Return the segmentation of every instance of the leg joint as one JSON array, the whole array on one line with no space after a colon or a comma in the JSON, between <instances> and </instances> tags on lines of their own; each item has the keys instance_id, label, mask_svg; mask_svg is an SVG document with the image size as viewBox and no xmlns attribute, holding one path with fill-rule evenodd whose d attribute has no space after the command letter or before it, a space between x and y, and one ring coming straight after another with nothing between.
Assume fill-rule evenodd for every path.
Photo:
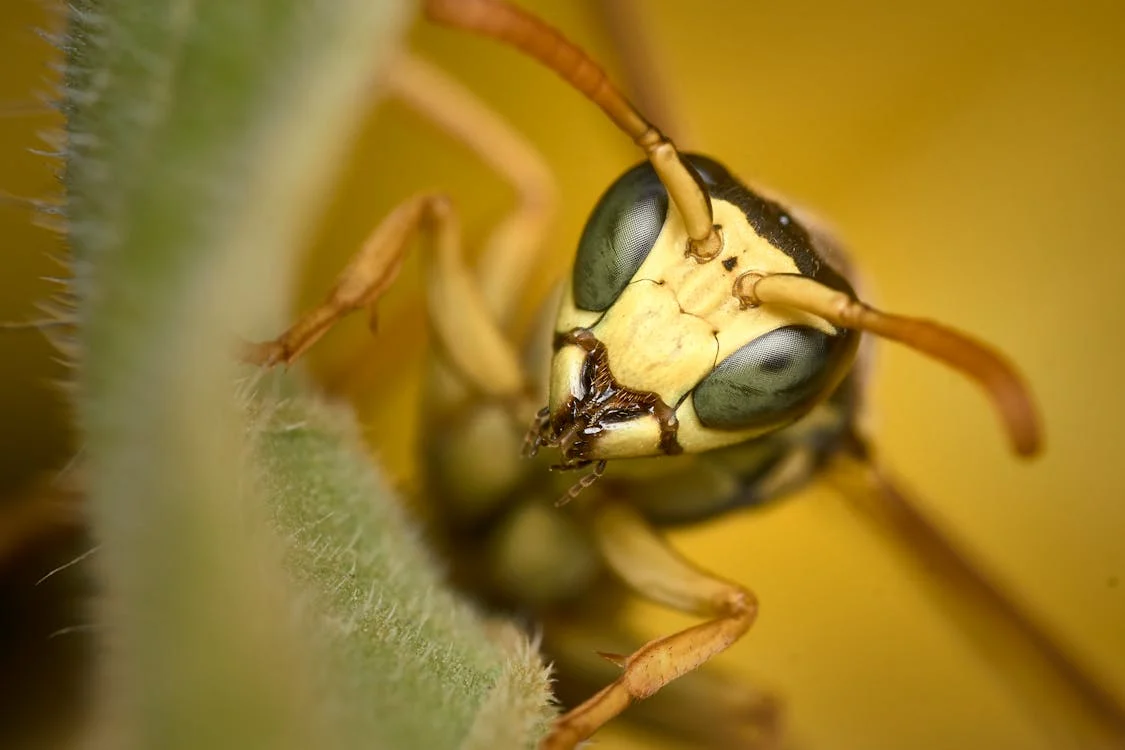
<instances>
[{"instance_id":1,"label":"leg joint","mask_svg":"<svg viewBox=\"0 0 1125 750\"><path fill-rule=\"evenodd\" d=\"M723 616L752 621L756 618L758 610L758 599L749 589L732 583L730 590L724 593L717 603L716 609Z\"/></svg>"},{"instance_id":2,"label":"leg joint","mask_svg":"<svg viewBox=\"0 0 1125 750\"><path fill-rule=\"evenodd\" d=\"M448 194L440 192L430 193L424 195L425 202L426 213L435 220L439 221L447 219L453 214L455 210L453 200Z\"/></svg>"}]
</instances>

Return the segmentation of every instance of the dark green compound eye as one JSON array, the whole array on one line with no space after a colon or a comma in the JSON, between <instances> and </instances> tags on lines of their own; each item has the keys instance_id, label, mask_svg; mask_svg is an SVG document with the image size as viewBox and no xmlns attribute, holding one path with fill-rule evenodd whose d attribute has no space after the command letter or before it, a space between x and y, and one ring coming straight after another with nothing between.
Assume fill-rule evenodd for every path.
<instances>
[{"instance_id":1,"label":"dark green compound eye","mask_svg":"<svg viewBox=\"0 0 1125 750\"><path fill-rule=\"evenodd\" d=\"M668 196L651 165L645 162L628 171L611 186L599 201L584 229L577 252L573 275L574 300L578 308L602 313L611 306L648 256L662 229L668 210Z\"/></svg>"},{"instance_id":2,"label":"dark green compound eye","mask_svg":"<svg viewBox=\"0 0 1125 750\"><path fill-rule=\"evenodd\" d=\"M838 375L837 366L846 346L847 335L832 336L810 326L792 325L776 329L757 338L731 354L697 385L693 393L694 407L702 425L713 429L744 429L777 425L795 419L805 413L812 402L826 389L833 386Z\"/></svg>"}]
</instances>

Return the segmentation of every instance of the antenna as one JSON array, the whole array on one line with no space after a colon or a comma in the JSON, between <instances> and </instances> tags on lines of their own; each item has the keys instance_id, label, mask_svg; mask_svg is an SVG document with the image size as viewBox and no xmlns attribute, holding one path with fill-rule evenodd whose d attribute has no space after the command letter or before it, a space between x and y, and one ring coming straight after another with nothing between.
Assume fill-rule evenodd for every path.
<instances>
[{"instance_id":1,"label":"antenna","mask_svg":"<svg viewBox=\"0 0 1125 750\"><path fill-rule=\"evenodd\" d=\"M795 274L763 274L749 271L735 280L734 293L743 303L750 305L775 304L802 310L819 316L836 326L870 332L881 337L897 341L961 372L977 382L985 391L997 409L1005 426L1014 451L1022 456L1032 456L1041 449L1042 437L1038 412L1023 378L1004 355L969 335L932 321L880 312L845 293L828 287L808 277Z\"/></svg>"},{"instance_id":2,"label":"antenna","mask_svg":"<svg viewBox=\"0 0 1125 750\"><path fill-rule=\"evenodd\" d=\"M673 144L632 105L595 62L582 50L549 25L513 6L498 0L427 0L424 5L426 16L436 23L472 32L507 43L543 63L603 110L611 120L643 150L682 217L689 237L687 252L700 260L708 260L719 255L722 237L714 228L710 198L695 170L683 160Z\"/></svg>"}]
</instances>

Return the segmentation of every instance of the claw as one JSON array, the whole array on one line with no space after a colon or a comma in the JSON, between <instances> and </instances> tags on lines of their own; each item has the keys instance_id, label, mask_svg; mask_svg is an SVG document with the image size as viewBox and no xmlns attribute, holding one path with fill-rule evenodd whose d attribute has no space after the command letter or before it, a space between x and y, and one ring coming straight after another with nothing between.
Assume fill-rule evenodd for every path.
<instances>
[{"instance_id":1,"label":"claw","mask_svg":"<svg viewBox=\"0 0 1125 750\"><path fill-rule=\"evenodd\" d=\"M240 349L240 359L244 362L267 369L271 369L281 363L288 365L290 361L290 354L287 347L278 340L273 340L266 342L242 342Z\"/></svg>"},{"instance_id":2,"label":"claw","mask_svg":"<svg viewBox=\"0 0 1125 750\"><path fill-rule=\"evenodd\" d=\"M623 669L627 666L628 657L624 655L609 652L597 651L597 655Z\"/></svg>"}]
</instances>

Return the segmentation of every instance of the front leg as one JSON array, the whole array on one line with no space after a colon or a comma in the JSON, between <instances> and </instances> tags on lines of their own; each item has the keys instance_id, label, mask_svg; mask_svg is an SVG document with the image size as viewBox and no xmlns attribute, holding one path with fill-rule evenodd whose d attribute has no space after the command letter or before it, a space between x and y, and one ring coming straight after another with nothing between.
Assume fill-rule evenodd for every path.
<instances>
[{"instance_id":1,"label":"front leg","mask_svg":"<svg viewBox=\"0 0 1125 750\"><path fill-rule=\"evenodd\" d=\"M267 367L294 362L341 318L357 310L367 310L374 323L375 304L396 278L412 239L419 229L427 229L425 282L428 313L439 348L454 369L479 393L511 404L526 401L524 376L515 350L499 328L462 256L459 224L453 204L443 194L422 194L408 199L393 210L371 234L340 275L324 301L304 315L275 340L248 345L242 355L249 362Z\"/></svg>"},{"instance_id":2,"label":"front leg","mask_svg":"<svg viewBox=\"0 0 1125 750\"><path fill-rule=\"evenodd\" d=\"M744 635L757 617L757 599L749 590L737 584L725 581L699 570L674 552L634 508L619 502L608 502L591 508L589 520L599 549L609 566L628 586L649 599L685 612L711 618L706 622L674 634L653 640L627 657L609 657L620 664L624 670L619 678L601 691L557 720L550 733L540 746L541 750L567 750L574 747L636 700L647 698L673 680L695 669Z\"/></svg>"}]
</instances>

